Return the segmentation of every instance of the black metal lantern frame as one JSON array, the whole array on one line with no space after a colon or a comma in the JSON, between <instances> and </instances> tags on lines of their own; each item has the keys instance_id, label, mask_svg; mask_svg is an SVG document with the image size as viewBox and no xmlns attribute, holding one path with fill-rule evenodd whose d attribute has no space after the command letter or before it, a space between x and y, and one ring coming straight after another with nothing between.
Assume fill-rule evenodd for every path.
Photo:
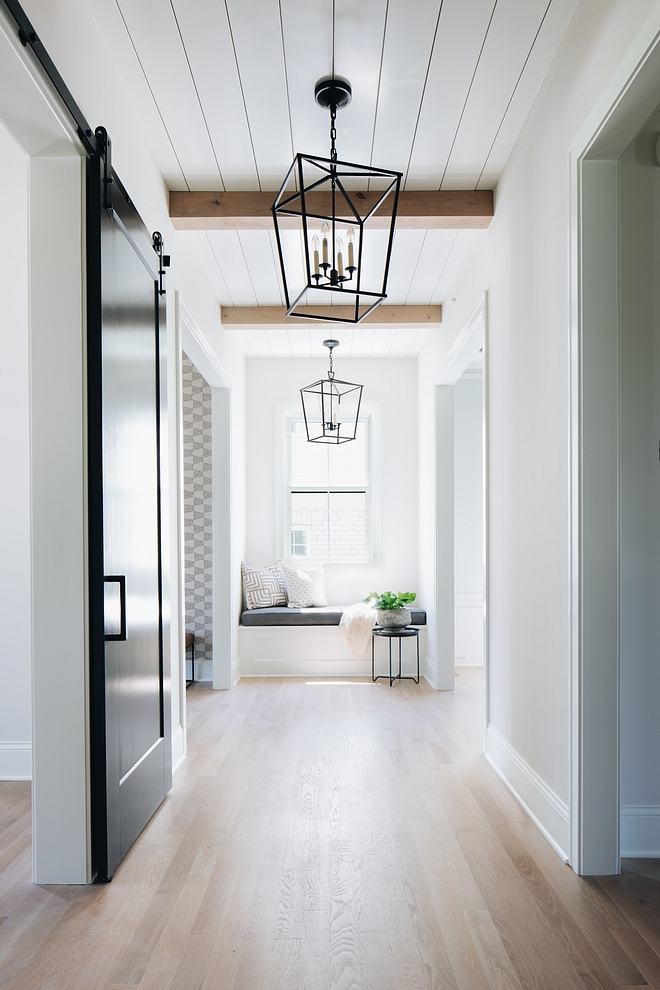
<instances>
[{"instance_id":1,"label":"black metal lantern frame","mask_svg":"<svg viewBox=\"0 0 660 990\"><path fill-rule=\"evenodd\" d=\"M327 340L322 343L329 348L329 369L327 379L320 380L300 390L304 419L308 442L315 442L339 444L351 441L356 439L363 388L360 384L352 383L336 379L333 366L333 348L340 345L338 340Z\"/></svg>"},{"instance_id":2,"label":"black metal lantern frame","mask_svg":"<svg viewBox=\"0 0 660 990\"><path fill-rule=\"evenodd\" d=\"M402 173L328 158L297 154L272 207L272 211L283 281L287 315L307 319L358 324L387 297L387 286ZM291 290L286 268L281 231L299 225L302 235L306 283ZM364 236L371 224L371 228L388 230L382 277L376 284L367 284L363 275L368 248ZM364 190L372 180L378 185L386 184L375 203L367 210L365 193L346 187L356 185L355 179ZM350 306L350 316L332 316L329 310L330 305ZM345 227L349 241L348 256L342 254L341 236ZM384 219L383 208L387 204L390 208L389 215ZM318 243L318 231L322 234L323 244Z\"/></svg>"}]
</instances>

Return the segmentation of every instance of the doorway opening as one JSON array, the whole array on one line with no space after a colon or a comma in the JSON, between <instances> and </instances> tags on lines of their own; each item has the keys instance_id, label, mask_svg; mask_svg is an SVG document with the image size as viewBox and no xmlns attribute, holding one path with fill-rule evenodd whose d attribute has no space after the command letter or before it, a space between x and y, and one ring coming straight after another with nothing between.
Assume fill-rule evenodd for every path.
<instances>
[{"instance_id":1,"label":"doorway opening","mask_svg":"<svg viewBox=\"0 0 660 990\"><path fill-rule=\"evenodd\" d=\"M486 334L487 300L486 295L459 334L436 379L435 413L436 437L436 580L435 625L431 632L435 642L435 687L439 690L453 690L456 666L481 666L487 676L487 500L487 361Z\"/></svg>"},{"instance_id":2,"label":"doorway opening","mask_svg":"<svg viewBox=\"0 0 660 990\"><path fill-rule=\"evenodd\" d=\"M183 453L183 495L185 594L185 629L186 667L185 679L188 686L198 680L211 680L213 659L213 510L212 389L185 352L182 352L181 377Z\"/></svg>"},{"instance_id":3,"label":"doorway opening","mask_svg":"<svg viewBox=\"0 0 660 990\"><path fill-rule=\"evenodd\" d=\"M483 350L482 348L453 386L454 482L454 667L469 666L483 667L484 643L483 613L484 609L484 552L483 533L484 499L483 476Z\"/></svg>"}]
</instances>

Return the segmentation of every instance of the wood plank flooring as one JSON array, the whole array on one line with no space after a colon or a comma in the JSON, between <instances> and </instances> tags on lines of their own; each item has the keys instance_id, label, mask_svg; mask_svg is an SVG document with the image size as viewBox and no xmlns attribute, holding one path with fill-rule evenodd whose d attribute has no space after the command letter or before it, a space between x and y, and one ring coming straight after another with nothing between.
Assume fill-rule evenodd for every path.
<instances>
[{"instance_id":1,"label":"wood plank flooring","mask_svg":"<svg viewBox=\"0 0 660 990\"><path fill-rule=\"evenodd\" d=\"M660 862L627 861L621 878L580 879L561 862L482 758L482 678L479 668L460 668L455 693L435 693L427 685L250 679L228 692L213 692L201 683L188 690L189 756L175 776L174 788L108 886L35 887L31 884L29 784L0 782L0 989L7 990L415 990L615 990L643 986L660 989Z\"/></svg>"}]
</instances>

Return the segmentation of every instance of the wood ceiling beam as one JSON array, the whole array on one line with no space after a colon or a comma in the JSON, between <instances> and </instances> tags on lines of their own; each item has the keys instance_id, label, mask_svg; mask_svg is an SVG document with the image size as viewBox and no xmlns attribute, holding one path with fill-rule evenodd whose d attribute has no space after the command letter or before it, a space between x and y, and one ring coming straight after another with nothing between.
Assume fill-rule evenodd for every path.
<instances>
[{"instance_id":1,"label":"wood ceiling beam","mask_svg":"<svg viewBox=\"0 0 660 990\"><path fill-rule=\"evenodd\" d=\"M174 228L181 230L251 230L272 229L273 223L271 209L276 192L181 192L171 191L169 198L170 217ZM493 190L450 190L446 191L405 191L400 194L396 225L398 229L483 229L488 227L494 214ZM308 196L311 211L319 213L328 213L330 209L329 193L313 193ZM386 228L389 222L386 209L382 208L382 216L377 212L370 222L370 228ZM367 209L375 205L380 195L376 190L359 194L363 206ZM299 230L300 223L297 219L281 217L281 226Z\"/></svg>"},{"instance_id":2,"label":"wood ceiling beam","mask_svg":"<svg viewBox=\"0 0 660 990\"><path fill-rule=\"evenodd\" d=\"M221 306L221 322L224 327L242 329L281 329L285 326L292 326L303 329L313 326L332 327L327 321L318 321L286 316L285 307L270 306L248 307L231 307ZM442 306L396 306L381 304L360 323L357 328L366 324L373 328L391 328L395 326L410 329L441 326L442 318ZM349 319L354 311L352 306L332 306L332 315Z\"/></svg>"}]
</instances>

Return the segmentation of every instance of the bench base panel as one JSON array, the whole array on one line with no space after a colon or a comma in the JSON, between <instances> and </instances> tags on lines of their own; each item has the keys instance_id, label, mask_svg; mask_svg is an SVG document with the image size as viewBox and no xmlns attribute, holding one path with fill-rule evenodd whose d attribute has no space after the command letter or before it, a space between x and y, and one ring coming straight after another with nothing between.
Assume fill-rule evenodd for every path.
<instances>
[{"instance_id":1,"label":"bench base panel","mask_svg":"<svg viewBox=\"0 0 660 990\"><path fill-rule=\"evenodd\" d=\"M241 676L303 676L359 677L371 676L371 649L357 659L352 656L342 631L337 627L240 627L239 633L240 667ZM412 648L406 641L403 646L403 674L407 675L416 668L414 642L412 638ZM376 673L384 673L388 666L387 644L379 641L376 645ZM420 651L423 658L426 654L426 629L420 626Z\"/></svg>"}]
</instances>

